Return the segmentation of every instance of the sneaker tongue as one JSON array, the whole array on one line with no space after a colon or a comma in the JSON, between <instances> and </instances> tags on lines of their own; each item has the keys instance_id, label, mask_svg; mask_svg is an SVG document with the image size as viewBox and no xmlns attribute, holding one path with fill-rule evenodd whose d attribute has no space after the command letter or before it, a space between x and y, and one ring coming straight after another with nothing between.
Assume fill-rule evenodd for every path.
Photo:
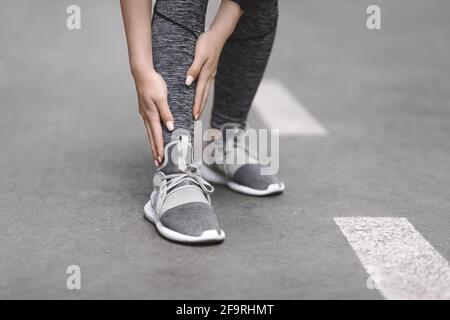
<instances>
[{"instance_id":1,"label":"sneaker tongue","mask_svg":"<svg viewBox=\"0 0 450 320\"><path fill-rule=\"evenodd\" d=\"M171 142L166 145L164 165L160 169L163 173L167 174L171 174L178 173L185 170L187 166L193 162L193 149L190 140L189 136L183 135L174 138Z\"/></svg>"}]
</instances>

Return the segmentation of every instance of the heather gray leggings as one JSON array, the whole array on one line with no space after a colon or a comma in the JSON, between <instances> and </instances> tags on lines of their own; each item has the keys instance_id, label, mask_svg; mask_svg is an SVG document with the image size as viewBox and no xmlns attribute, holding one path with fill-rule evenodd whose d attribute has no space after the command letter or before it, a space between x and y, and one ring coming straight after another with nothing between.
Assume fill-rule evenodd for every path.
<instances>
[{"instance_id":1,"label":"heather gray leggings","mask_svg":"<svg viewBox=\"0 0 450 320\"><path fill-rule=\"evenodd\" d=\"M233 34L228 40L222 52L215 81L215 92L213 110L211 118L211 126L218 128L224 123L229 122L244 123L268 61L274 40L278 15L277 0L252 0L240 20ZM155 7L152 25L153 56L155 68L164 78L168 87L168 100L174 119L175 128L181 128L186 129L193 133L194 121L192 114L195 92L195 82L190 88L185 85L186 73L193 61L196 41L205 28L205 18L208 0L158 0ZM164 128L164 143L170 142L170 133Z\"/></svg>"}]
</instances>

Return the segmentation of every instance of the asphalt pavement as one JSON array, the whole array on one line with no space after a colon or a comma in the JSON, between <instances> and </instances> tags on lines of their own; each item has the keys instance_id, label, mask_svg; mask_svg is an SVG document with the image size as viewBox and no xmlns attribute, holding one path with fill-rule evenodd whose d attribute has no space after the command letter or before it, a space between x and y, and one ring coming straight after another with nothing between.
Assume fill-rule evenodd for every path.
<instances>
[{"instance_id":1,"label":"asphalt pavement","mask_svg":"<svg viewBox=\"0 0 450 320\"><path fill-rule=\"evenodd\" d=\"M284 195L264 198L247 197L218 186L211 199L228 237L222 245L194 247L173 244L161 238L143 216L143 207L151 191L153 167L143 126L137 110L134 86L130 74L118 1L30 1L0 0L0 298L111 299L115 298L160 299L383 299L383 293L367 285L368 273L334 218L343 217L405 217L444 260L450 261L450 41L450 3L446 0L377 0L381 10L382 30L367 30L366 9L372 1L281 0L277 39L266 75L266 79L276 79L307 108L328 132L326 136L281 136L280 175L287 187ZM66 7L74 3L80 6L82 14L82 30L67 30L66 25ZM78 265L81 269L81 290L67 290L68 265ZM257 127L265 125L257 112L251 112L250 123Z\"/></svg>"}]
</instances>

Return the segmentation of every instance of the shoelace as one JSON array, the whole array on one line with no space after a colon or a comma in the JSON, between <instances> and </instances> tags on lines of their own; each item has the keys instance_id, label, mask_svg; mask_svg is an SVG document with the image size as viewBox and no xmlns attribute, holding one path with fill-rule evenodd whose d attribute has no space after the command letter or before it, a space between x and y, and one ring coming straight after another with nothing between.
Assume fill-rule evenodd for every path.
<instances>
[{"instance_id":1,"label":"shoelace","mask_svg":"<svg viewBox=\"0 0 450 320\"><path fill-rule=\"evenodd\" d=\"M165 175L161 177L161 184L159 198L157 211L159 212L167 196L170 191L178 186L185 181L189 181L193 183L201 189L206 197L210 204L210 194L214 191L214 187L208 182L199 174L200 165L201 164L197 163L187 165L186 170L182 170L178 173L171 174Z\"/></svg>"}]
</instances>

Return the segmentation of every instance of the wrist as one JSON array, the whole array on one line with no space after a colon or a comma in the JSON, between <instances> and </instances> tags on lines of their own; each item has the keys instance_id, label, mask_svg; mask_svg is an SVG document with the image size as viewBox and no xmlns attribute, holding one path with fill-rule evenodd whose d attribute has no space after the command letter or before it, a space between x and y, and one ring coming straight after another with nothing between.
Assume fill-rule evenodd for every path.
<instances>
[{"instance_id":1,"label":"wrist","mask_svg":"<svg viewBox=\"0 0 450 320\"><path fill-rule=\"evenodd\" d=\"M222 29L218 28L211 28L206 31L206 32L210 34L212 39L221 47L223 47L229 37L232 33L232 31L230 32L228 32Z\"/></svg>"},{"instance_id":2,"label":"wrist","mask_svg":"<svg viewBox=\"0 0 450 320\"><path fill-rule=\"evenodd\" d=\"M148 78L156 72L152 64L147 62L148 63L144 63L132 62L131 64L130 62L132 76L135 80L136 81L140 81L146 78Z\"/></svg>"}]
</instances>

